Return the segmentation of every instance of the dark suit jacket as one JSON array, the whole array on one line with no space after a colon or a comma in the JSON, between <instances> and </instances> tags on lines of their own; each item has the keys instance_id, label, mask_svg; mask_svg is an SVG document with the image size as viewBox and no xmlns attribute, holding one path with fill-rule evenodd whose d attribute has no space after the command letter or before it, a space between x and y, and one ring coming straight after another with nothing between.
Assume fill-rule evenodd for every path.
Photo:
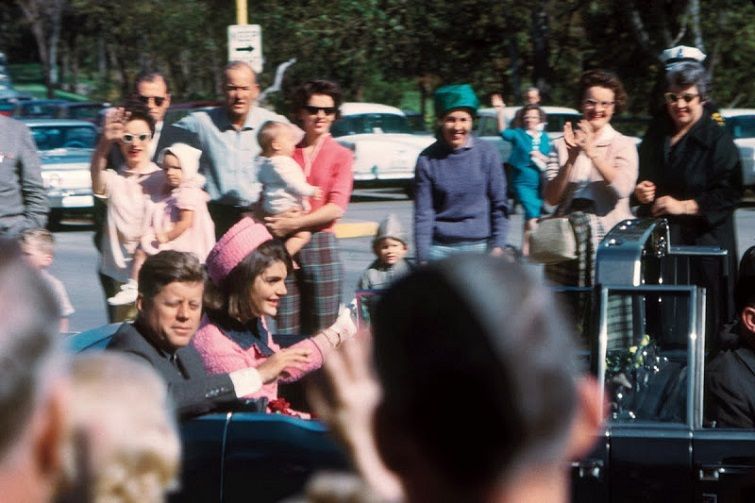
<instances>
[{"instance_id":1,"label":"dark suit jacket","mask_svg":"<svg viewBox=\"0 0 755 503\"><path fill-rule=\"evenodd\" d=\"M106 348L127 353L145 360L167 381L169 393L173 400L181 417L199 415L217 408L222 404L227 404L237 401L233 384L228 374L208 375L203 366L200 356L194 347L190 345L175 352L176 362L171 362L169 355L156 347L130 323L123 323Z\"/></svg>"},{"instance_id":2,"label":"dark suit jacket","mask_svg":"<svg viewBox=\"0 0 755 503\"><path fill-rule=\"evenodd\" d=\"M755 351L743 344L734 349L722 351L707 364L705 370L706 416L707 421L716 421L716 425L720 427L755 428ZM740 328L735 324L733 330Z\"/></svg>"}]
</instances>

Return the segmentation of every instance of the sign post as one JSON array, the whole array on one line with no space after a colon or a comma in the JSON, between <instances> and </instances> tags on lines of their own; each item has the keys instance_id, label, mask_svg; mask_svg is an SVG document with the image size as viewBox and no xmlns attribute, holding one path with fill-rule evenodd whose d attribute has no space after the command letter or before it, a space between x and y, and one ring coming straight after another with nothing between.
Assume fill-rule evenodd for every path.
<instances>
[{"instance_id":1,"label":"sign post","mask_svg":"<svg viewBox=\"0 0 755 503\"><path fill-rule=\"evenodd\" d=\"M256 73L260 73L263 68L261 26L252 24L254 25L232 25L228 26L228 61L242 61L248 63Z\"/></svg>"}]
</instances>

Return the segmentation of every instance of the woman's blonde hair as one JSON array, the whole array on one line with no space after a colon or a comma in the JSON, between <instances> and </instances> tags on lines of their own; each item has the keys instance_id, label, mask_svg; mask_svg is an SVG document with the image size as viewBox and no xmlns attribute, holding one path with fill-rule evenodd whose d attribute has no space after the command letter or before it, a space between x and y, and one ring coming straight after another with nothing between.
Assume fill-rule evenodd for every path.
<instances>
[{"instance_id":1,"label":"woman's blonde hair","mask_svg":"<svg viewBox=\"0 0 755 503\"><path fill-rule=\"evenodd\" d=\"M173 408L169 401L166 384L151 368L132 357L107 352L80 355L73 361L71 372L72 390L68 439L63 454L67 488L63 501L90 501L98 503L148 503L164 501L165 492L175 484L180 464L181 448Z\"/></svg>"}]
</instances>

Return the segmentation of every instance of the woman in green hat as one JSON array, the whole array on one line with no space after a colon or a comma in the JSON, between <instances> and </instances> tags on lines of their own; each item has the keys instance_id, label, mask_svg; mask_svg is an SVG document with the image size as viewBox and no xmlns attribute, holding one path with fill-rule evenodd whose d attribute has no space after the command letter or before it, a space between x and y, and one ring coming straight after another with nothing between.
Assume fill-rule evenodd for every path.
<instances>
[{"instance_id":1,"label":"woman in green hat","mask_svg":"<svg viewBox=\"0 0 755 503\"><path fill-rule=\"evenodd\" d=\"M435 109L438 122L437 141L424 150L418 158L415 175L414 232L417 258L420 263L443 258L454 253L471 252L501 254L505 245L508 225L508 211L506 195L506 184L499 153L494 147L473 137L471 132L479 101L469 84L441 86L435 93Z\"/></svg>"}]
</instances>

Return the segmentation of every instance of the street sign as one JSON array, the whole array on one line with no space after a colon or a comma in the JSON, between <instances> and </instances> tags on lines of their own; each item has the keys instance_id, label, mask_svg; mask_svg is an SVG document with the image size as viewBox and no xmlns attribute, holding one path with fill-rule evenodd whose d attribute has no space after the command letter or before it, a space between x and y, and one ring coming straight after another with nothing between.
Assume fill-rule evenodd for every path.
<instances>
[{"instance_id":1,"label":"street sign","mask_svg":"<svg viewBox=\"0 0 755 503\"><path fill-rule=\"evenodd\" d=\"M229 61L242 61L250 64L255 72L260 73L263 68L261 29L260 25L228 25L228 57Z\"/></svg>"}]
</instances>

